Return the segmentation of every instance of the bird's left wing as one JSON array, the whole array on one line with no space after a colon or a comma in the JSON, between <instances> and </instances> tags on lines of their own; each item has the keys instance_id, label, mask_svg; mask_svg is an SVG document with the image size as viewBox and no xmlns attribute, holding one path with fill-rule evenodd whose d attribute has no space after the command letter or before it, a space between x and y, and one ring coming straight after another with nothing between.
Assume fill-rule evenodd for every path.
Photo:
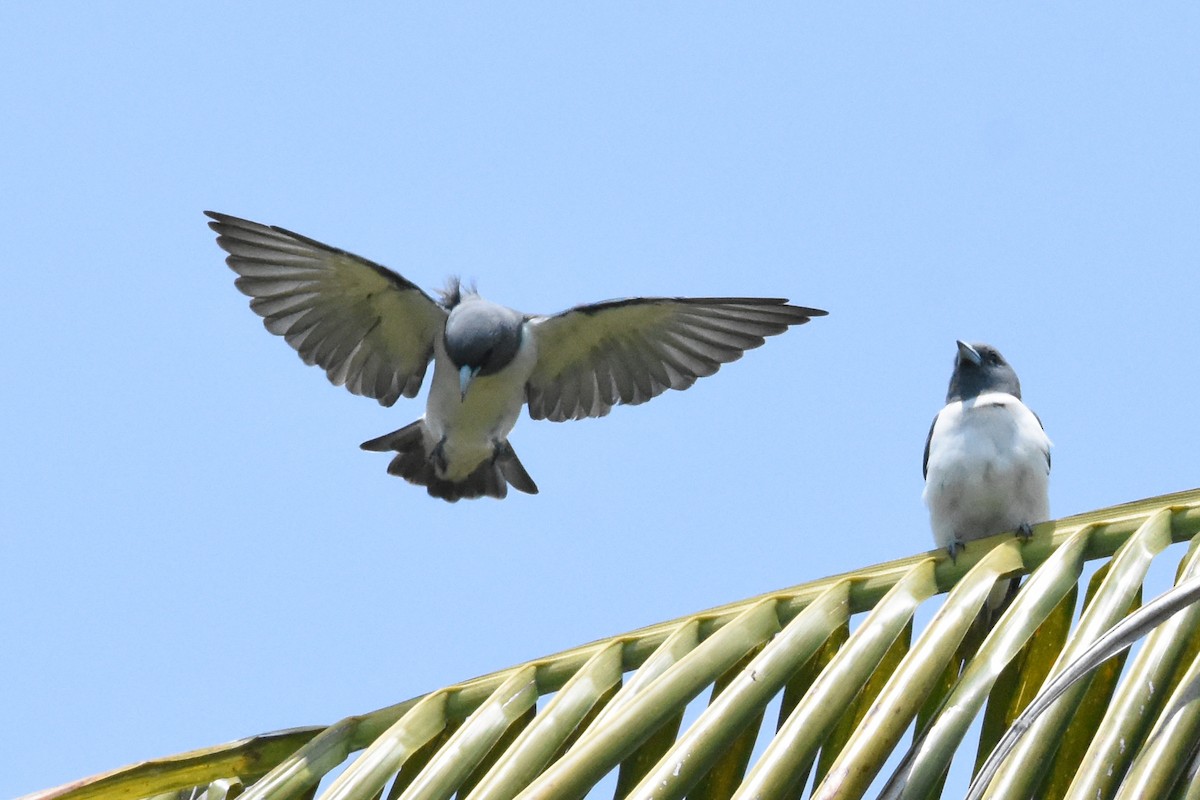
<instances>
[{"instance_id":1,"label":"bird's left wing","mask_svg":"<svg viewBox=\"0 0 1200 800\"><path fill-rule=\"evenodd\" d=\"M1052 466L1052 462L1050 448L1050 440L1046 436L1042 451L1046 460L1047 475L1050 473ZM1029 409L1044 434L1044 425L1037 413Z\"/></svg>"},{"instance_id":2,"label":"bird's left wing","mask_svg":"<svg viewBox=\"0 0 1200 800\"><path fill-rule=\"evenodd\" d=\"M686 389L700 377L716 373L720 365L740 358L746 350L763 345L765 338L827 313L822 310L789 305L786 300L770 298L634 298L577 307L552 317L533 317L528 324L537 345L537 364L527 383L527 400L531 418L558 421L606 415L614 404L640 404L670 389Z\"/></svg>"},{"instance_id":3,"label":"bird's left wing","mask_svg":"<svg viewBox=\"0 0 1200 800\"><path fill-rule=\"evenodd\" d=\"M434 348L434 341L445 322L447 311L407 279L378 264L289 231L214 212L204 212L213 220L208 224L218 235L217 244L228 253L227 263L238 275L236 287L251 298L250 304L270 332L284 337L306 363L320 365L334 385L344 385L353 393L377 399L382 405L391 406L400 396L413 397L418 392Z\"/></svg>"}]
</instances>

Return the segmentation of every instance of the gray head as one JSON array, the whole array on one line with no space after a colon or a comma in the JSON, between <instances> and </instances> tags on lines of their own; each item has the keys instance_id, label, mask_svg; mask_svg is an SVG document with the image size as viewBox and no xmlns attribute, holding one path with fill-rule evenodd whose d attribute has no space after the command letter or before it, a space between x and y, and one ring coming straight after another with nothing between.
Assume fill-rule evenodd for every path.
<instances>
[{"instance_id":1,"label":"gray head","mask_svg":"<svg viewBox=\"0 0 1200 800\"><path fill-rule=\"evenodd\" d=\"M445 325L445 345L447 354L459 373L463 397L473 377L493 375L511 363L521 345L524 316L515 311L487 301L472 293L465 294L451 310Z\"/></svg>"},{"instance_id":2,"label":"gray head","mask_svg":"<svg viewBox=\"0 0 1200 800\"><path fill-rule=\"evenodd\" d=\"M1020 382L1014 370L994 347L981 343L969 343L957 341L958 351L948 390L946 403L971 399L988 392L1003 392L1021 398Z\"/></svg>"}]
</instances>

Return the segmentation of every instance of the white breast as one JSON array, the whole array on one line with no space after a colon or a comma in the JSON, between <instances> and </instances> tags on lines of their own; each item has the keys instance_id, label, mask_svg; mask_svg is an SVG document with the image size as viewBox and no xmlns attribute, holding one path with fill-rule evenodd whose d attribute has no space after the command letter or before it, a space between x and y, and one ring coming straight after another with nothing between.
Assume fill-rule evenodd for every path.
<instances>
[{"instance_id":1,"label":"white breast","mask_svg":"<svg viewBox=\"0 0 1200 800\"><path fill-rule=\"evenodd\" d=\"M447 462L446 479L459 481L469 475L484 459L493 457L495 444L506 440L509 433L515 425L525 401L525 386L536 363L536 346L532 336L525 335L513 361L496 375L476 377L471 383L465 399L461 397L458 372L446 353L440 335L435 345L434 373L424 419L428 440L426 448L431 449L444 437L443 451Z\"/></svg>"},{"instance_id":2,"label":"white breast","mask_svg":"<svg viewBox=\"0 0 1200 800\"><path fill-rule=\"evenodd\" d=\"M929 508L935 540L939 546L948 547L952 541L970 541L1046 520L1049 516L1048 498L1049 450L1051 444L1034 414L1017 397L1004 393L989 393L970 400L950 403L938 414L931 436L924 499Z\"/></svg>"}]
</instances>

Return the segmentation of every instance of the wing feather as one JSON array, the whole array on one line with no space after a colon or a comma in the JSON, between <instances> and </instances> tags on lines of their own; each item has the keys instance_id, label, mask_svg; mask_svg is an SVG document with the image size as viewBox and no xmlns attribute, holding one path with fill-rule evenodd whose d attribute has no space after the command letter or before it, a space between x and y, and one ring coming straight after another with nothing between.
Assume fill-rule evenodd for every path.
<instances>
[{"instance_id":1,"label":"wing feather","mask_svg":"<svg viewBox=\"0 0 1200 800\"><path fill-rule=\"evenodd\" d=\"M238 274L235 287L251 298L250 305L269 332L284 337L306 363L320 366L335 385L342 385L355 394L371 397L389 407L401 396L416 396L432 355L435 338L444 325L447 311L412 283L383 266L284 229L213 212L207 212L219 246L228 253L227 264Z\"/></svg>"},{"instance_id":2,"label":"wing feather","mask_svg":"<svg viewBox=\"0 0 1200 800\"><path fill-rule=\"evenodd\" d=\"M786 300L771 298L637 298L577 307L556 316L531 318L530 325L538 344L538 362L525 388L531 417L558 421L606 415L613 405L642 403L669 389L686 389L701 377L715 373L721 365L740 358L746 350L763 345L766 338L825 314L822 310L789 305Z\"/></svg>"},{"instance_id":3,"label":"wing feather","mask_svg":"<svg viewBox=\"0 0 1200 800\"><path fill-rule=\"evenodd\" d=\"M699 352L684 339L670 331L663 336L661 348L664 352L664 358L668 364L675 364L681 380L671 388L685 389L694 384L697 378L713 374L720 365Z\"/></svg>"}]
</instances>

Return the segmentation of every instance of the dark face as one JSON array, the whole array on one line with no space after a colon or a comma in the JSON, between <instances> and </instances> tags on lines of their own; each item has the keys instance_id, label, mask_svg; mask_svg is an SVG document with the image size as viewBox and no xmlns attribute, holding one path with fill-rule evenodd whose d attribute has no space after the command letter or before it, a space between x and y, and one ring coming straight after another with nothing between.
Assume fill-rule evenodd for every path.
<instances>
[{"instance_id":1,"label":"dark face","mask_svg":"<svg viewBox=\"0 0 1200 800\"><path fill-rule=\"evenodd\" d=\"M1020 398L1021 394L1019 381L1014 370L997 350L989 345L981 343L968 344L960 341L947 395L947 402L970 399L989 392L1004 392Z\"/></svg>"},{"instance_id":2,"label":"dark face","mask_svg":"<svg viewBox=\"0 0 1200 800\"><path fill-rule=\"evenodd\" d=\"M522 317L511 310L483 301L463 302L453 309L447 320L445 331L445 342L447 354L457 369L470 368L472 375L486 376L496 373L511 362L520 346L522 334Z\"/></svg>"}]
</instances>

